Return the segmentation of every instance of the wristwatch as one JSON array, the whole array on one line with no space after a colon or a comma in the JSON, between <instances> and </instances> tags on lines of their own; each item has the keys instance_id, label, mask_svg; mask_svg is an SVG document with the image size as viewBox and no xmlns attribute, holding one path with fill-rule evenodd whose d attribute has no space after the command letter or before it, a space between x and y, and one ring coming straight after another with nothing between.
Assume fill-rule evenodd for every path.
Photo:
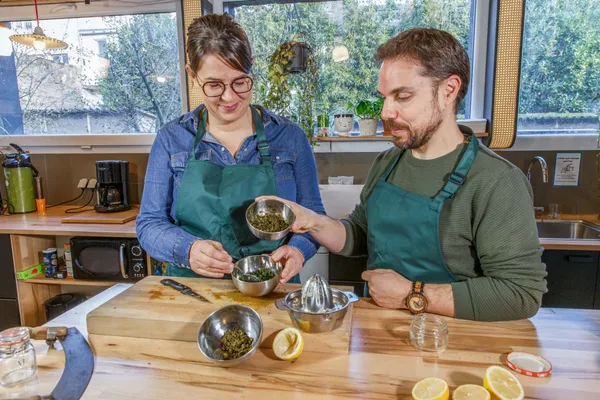
<instances>
[{"instance_id":1,"label":"wristwatch","mask_svg":"<svg viewBox=\"0 0 600 400\"><path fill-rule=\"evenodd\" d=\"M428 302L424 294L424 283L420 282L413 282L411 291L405 300L405 304L408 309L413 315L422 313L426 311L428 304Z\"/></svg>"}]
</instances>

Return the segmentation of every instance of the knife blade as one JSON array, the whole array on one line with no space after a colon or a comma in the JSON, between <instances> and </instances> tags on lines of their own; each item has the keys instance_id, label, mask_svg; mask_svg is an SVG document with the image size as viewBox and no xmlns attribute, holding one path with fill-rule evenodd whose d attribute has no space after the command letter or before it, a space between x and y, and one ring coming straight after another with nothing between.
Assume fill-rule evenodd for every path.
<instances>
[{"instance_id":1,"label":"knife blade","mask_svg":"<svg viewBox=\"0 0 600 400\"><path fill-rule=\"evenodd\" d=\"M179 291L183 294L191 296L201 301L211 303L207 299L194 291L189 287L179 282L175 281L171 279L163 279L159 282L164 285L172 288Z\"/></svg>"}]
</instances>

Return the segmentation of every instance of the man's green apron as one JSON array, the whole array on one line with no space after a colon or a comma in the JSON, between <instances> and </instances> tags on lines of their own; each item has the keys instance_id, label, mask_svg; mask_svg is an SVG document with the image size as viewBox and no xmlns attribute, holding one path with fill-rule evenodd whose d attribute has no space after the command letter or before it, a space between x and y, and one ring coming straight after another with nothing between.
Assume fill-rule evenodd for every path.
<instances>
[{"instance_id":1,"label":"man's green apron","mask_svg":"<svg viewBox=\"0 0 600 400\"><path fill-rule=\"evenodd\" d=\"M468 145L456 167L441 191L433 199L404 190L386 181L404 153L404 150L388 168L369 196L366 204L368 223L368 269L392 269L409 280L440 284L453 282L457 280L449 270L443 257L439 235L439 218L445 201L452 198L464 182L478 151L478 140L471 135ZM367 289L364 296L368 295Z\"/></svg>"},{"instance_id":2,"label":"man's green apron","mask_svg":"<svg viewBox=\"0 0 600 400\"><path fill-rule=\"evenodd\" d=\"M287 237L277 241L266 241L256 238L247 227L245 216L246 209L253 203L256 197L264 195L276 195L275 175L268 143L260 115L255 108L251 107L252 115L258 141L258 147L261 158L261 164L241 164L220 166L208 160L196 160L195 150L205 135L208 113L204 110L198 125L195 142L182 178L176 202L176 217L179 225L186 231L200 238L211 240L221 243L228 254L235 260L251 255L270 253L287 242ZM191 270L169 263L166 272L168 276L201 277Z\"/></svg>"}]
</instances>

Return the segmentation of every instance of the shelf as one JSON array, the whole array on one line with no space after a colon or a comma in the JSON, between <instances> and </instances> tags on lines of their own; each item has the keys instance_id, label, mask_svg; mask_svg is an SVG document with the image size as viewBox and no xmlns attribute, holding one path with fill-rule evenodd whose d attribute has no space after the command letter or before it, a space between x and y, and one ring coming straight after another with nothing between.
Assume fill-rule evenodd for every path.
<instances>
[{"instance_id":1,"label":"shelf","mask_svg":"<svg viewBox=\"0 0 600 400\"><path fill-rule=\"evenodd\" d=\"M38 278L33 278L25 280L19 280L19 282L40 284L61 285L88 286L109 287L115 284L124 282L110 281L103 281L74 279L69 277L64 279L55 279L49 278L42 277Z\"/></svg>"},{"instance_id":2,"label":"shelf","mask_svg":"<svg viewBox=\"0 0 600 400\"><path fill-rule=\"evenodd\" d=\"M379 153L393 147L392 136L335 136L333 137L320 137L314 138L315 145L313 149L315 153ZM488 133L475 133L478 138L488 137Z\"/></svg>"}]
</instances>

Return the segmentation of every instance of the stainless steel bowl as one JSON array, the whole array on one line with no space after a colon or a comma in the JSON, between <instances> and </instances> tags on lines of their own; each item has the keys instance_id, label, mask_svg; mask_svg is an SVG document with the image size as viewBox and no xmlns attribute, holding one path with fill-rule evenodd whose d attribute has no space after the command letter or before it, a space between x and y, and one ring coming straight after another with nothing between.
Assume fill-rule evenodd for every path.
<instances>
[{"instance_id":1,"label":"stainless steel bowl","mask_svg":"<svg viewBox=\"0 0 600 400\"><path fill-rule=\"evenodd\" d=\"M226 367L231 367L239 364L251 358L255 353L261 342L263 330L263 325L261 317L256 311L249 307L242 305L230 305L221 308L209 315L200 328L198 335L198 345L201 352L206 359L219 366ZM236 359L228 360L223 359L220 340L227 330L237 330L239 329L244 330L248 336L253 339L252 348L248 353Z\"/></svg>"},{"instance_id":2,"label":"stainless steel bowl","mask_svg":"<svg viewBox=\"0 0 600 400\"><path fill-rule=\"evenodd\" d=\"M259 239L273 241L278 240L286 236L290 231L292 226L295 221L295 216L291 208L281 201L270 199L264 199L262 200L256 201L247 208L246 213L246 222L251 232ZM288 226L285 230L277 232L266 232L255 228L250 222L252 217L265 215L267 214L278 214L282 216L288 224Z\"/></svg>"},{"instance_id":3,"label":"stainless steel bowl","mask_svg":"<svg viewBox=\"0 0 600 400\"><path fill-rule=\"evenodd\" d=\"M303 307L301 299L302 294L302 290L297 290L288 294L282 299L275 300L275 304L278 309L287 311L294 325L298 328L309 333L319 333L332 331L340 327L347 312L349 305L360 300L354 293L341 291L337 289L331 288L334 305L334 309L329 312L317 313L306 311Z\"/></svg>"},{"instance_id":4,"label":"stainless steel bowl","mask_svg":"<svg viewBox=\"0 0 600 400\"><path fill-rule=\"evenodd\" d=\"M276 275L272 278L270 280L258 282L249 282L240 280L238 276L239 272L235 267L231 275L233 283L239 291L247 295L257 297L264 296L270 293L276 288L279 283L283 268L281 264L275 262L267 255L256 255L252 256L246 257L236 262L236 266L242 270L246 274L264 268L268 268L274 271Z\"/></svg>"}]
</instances>

